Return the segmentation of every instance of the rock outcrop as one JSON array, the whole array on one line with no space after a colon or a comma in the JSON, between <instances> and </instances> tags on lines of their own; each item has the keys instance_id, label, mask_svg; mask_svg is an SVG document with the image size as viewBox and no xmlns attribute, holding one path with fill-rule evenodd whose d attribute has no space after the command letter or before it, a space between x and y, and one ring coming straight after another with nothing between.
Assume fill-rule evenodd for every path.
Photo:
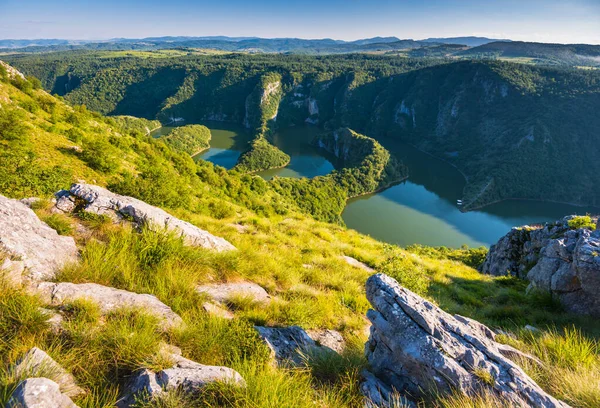
<instances>
[{"instance_id":1,"label":"rock outcrop","mask_svg":"<svg viewBox=\"0 0 600 408\"><path fill-rule=\"evenodd\" d=\"M256 326L259 335L271 351L271 357L274 362L281 366L296 366L305 364L304 356L319 353L336 352L343 349L345 345L344 340L338 332L325 330L308 333L298 326L293 326L282 328L273 328Z\"/></svg>"},{"instance_id":2,"label":"rock outcrop","mask_svg":"<svg viewBox=\"0 0 600 408\"><path fill-rule=\"evenodd\" d=\"M7 408L78 408L68 396L60 392L60 388L58 384L51 380L46 378L28 378L20 383L12 393L7 404Z\"/></svg>"},{"instance_id":3,"label":"rock outcrop","mask_svg":"<svg viewBox=\"0 0 600 408\"><path fill-rule=\"evenodd\" d=\"M146 369L139 371L131 380L126 390L125 394L117 403L117 408L125 408L133 405L137 398L146 398L151 399L171 390L180 389L187 393L196 393L208 384L215 382L225 382L237 385L242 387L246 385L244 380L239 373L230 368L215 366L206 366L184 358L174 353L172 357L175 361L174 366L156 373Z\"/></svg>"},{"instance_id":4,"label":"rock outcrop","mask_svg":"<svg viewBox=\"0 0 600 408\"><path fill-rule=\"evenodd\" d=\"M495 245L491 247L482 268L483 273L495 275L513 275L527 279L530 283L528 290L541 290L550 293L562 303L566 310L576 313L600 316L600 230L592 231L586 228L574 229L569 228L568 222L573 216L569 216L560 221L548 224L540 228L522 227L513 229Z\"/></svg>"},{"instance_id":5,"label":"rock outcrop","mask_svg":"<svg viewBox=\"0 0 600 408\"><path fill-rule=\"evenodd\" d=\"M8 254L12 263L3 265L12 276L14 280L19 280L17 275L22 272L25 277L34 280L41 280L52 279L57 271L70 262L76 262L78 258L78 251L73 238L59 235L56 231L41 221L33 211L21 202L0 196L0 250Z\"/></svg>"},{"instance_id":6,"label":"rock outcrop","mask_svg":"<svg viewBox=\"0 0 600 408\"><path fill-rule=\"evenodd\" d=\"M328 348L338 353L342 353L344 351L346 344L344 339L340 333L334 330L324 329L322 330L307 330L306 332L309 337L319 346Z\"/></svg>"},{"instance_id":7,"label":"rock outcrop","mask_svg":"<svg viewBox=\"0 0 600 408\"><path fill-rule=\"evenodd\" d=\"M34 347L27 352L13 367L12 372L17 378L36 377L43 377L51 379L60 386L60 392L72 398L85 392L76 384L74 377L54 360L44 351L36 347Z\"/></svg>"},{"instance_id":8,"label":"rock outcrop","mask_svg":"<svg viewBox=\"0 0 600 408\"><path fill-rule=\"evenodd\" d=\"M172 231L176 231L182 235L188 244L220 251L232 250L236 248L223 238L217 237L199 228L188 222L183 221L169 214L163 210L131 197L119 195L97 186L85 184L73 184L69 191L61 191L56 194L57 201L56 208L65 211L83 210L97 214L107 215L115 219L131 219L138 224L156 228L165 228Z\"/></svg>"},{"instance_id":9,"label":"rock outcrop","mask_svg":"<svg viewBox=\"0 0 600 408\"><path fill-rule=\"evenodd\" d=\"M86 299L97 303L103 313L108 313L119 308L126 307L139 308L161 319L165 328L176 326L182 324L182 319L166 305L160 301L155 296L148 294L139 294L123 290L113 288L93 283L87 283L77 284L64 282L60 283L42 282L35 289L47 304L55 306L59 306L65 303L81 299Z\"/></svg>"},{"instance_id":10,"label":"rock outcrop","mask_svg":"<svg viewBox=\"0 0 600 408\"><path fill-rule=\"evenodd\" d=\"M10 65L4 62L5 61L0 61L0 66L4 67L10 79L19 78L23 80L27 78L19 71Z\"/></svg>"},{"instance_id":11,"label":"rock outcrop","mask_svg":"<svg viewBox=\"0 0 600 408\"><path fill-rule=\"evenodd\" d=\"M562 407L568 406L545 392L513 362L504 356L490 329L480 323L458 316L452 316L398 284L394 279L382 274L376 274L367 279L366 295L375 310L369 310L367 316L372 323L369 341L365 347L366 356L376 380L370 378L362 387L363 391L378 390L372 399L378 399L387 404L392 396L388 391L393 390L409 398L418 399L433 391L443 394L458 391L471 395L484 391L492 392L509 406Z\"/></svg>"}]
</instances>

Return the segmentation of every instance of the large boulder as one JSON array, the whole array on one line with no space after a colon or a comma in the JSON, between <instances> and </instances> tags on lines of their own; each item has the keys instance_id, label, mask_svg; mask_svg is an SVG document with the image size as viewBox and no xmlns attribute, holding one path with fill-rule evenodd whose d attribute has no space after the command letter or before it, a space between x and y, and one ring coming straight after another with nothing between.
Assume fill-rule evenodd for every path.
<instances>
[{"instance_id":1,"label":"large boulder","mask_svg":"<svg viewBox=\"0 0 600 408\"><path fill-rule=\"evenodd\" d=\"M530 283L527 291L538 290L550 293L562 303L566 310L576 313L600 316L600 230L593 231L584 228L571 229L567 222L574 216L570 216L558 221L535 229L524 227L512 230L495 245L491 247L482 268L482 272L494 275L510 274L527 279Z\"/></svg>"},{"instance_id":2,"label":"large boulder","mask_svg":"<svg viewBox=\"0 0 600 408\"><path fill-rule=\"evenodd\" d=\"M60 306L65 303L81 299L86 299L95 302L100 308L102 312L107 313L119 308L126 307L139 308L147 312L160 318L165 329L182 324L182 318L174 312L166 305L153 295L147 294L140 294L113 288L93 283L87 283L77 284L64 282L60 283L42 282L35 289L47 304L55 306Z\"/></svg>"},{"instance_id":3,"label":"large boulder","mask_svg":"<svg viewBox=\"0 0 600 408\"><path fill-rule=\"evenodd\" d=\"M254 327L258 332L261 338L270 350L271 358L278 364L283 366L296 365L303 365L303 355L308 353L317 347L315 341L309 337L307 333L299 326L293 326L282 328L273 328L258 326Z\"/></svg>"},{"instance_id":4,"label":"large boulder","mask_svg":"<svg viewBox=\"0 0 600 408\"><path fill-rule=\"evenodd\" d=\"M70 397L74 397L85 392L77 385L73 376L42 350L36 347L32 347L15 365L12 371L16 378L39 377L45 377L51 379L59 385L61 392Z\"/></svg>"},{"instance_id":5,"label":"large boulder","mask_svg":"<svg viewBox=\"0 0 600 408\"><path fill-rule=\"evenodd\" d=\"M78 408L69 397L61 392L58 384L51 380L46 378L28 378L20 383L12 393L7 404L7 408Z\"/></svg>"},{"instance_id":6,"label":"large boulder","mask_svg":"<svg viewBox=\"0 0 600 408\"><path fill-rule=\"evenodd\" d=\"M216 382L224 382L244 387L246 385L244 380L238 372L230 368L224 367L203 365L187 359L174 353L171 357L176 362L172 367L156 373L147 369L140 370L134 375L125 391L124 395L117 403L117 408L126 408L131 406L139 399L151 399L159 396L166 391L179 389L187 393L193 394L199 392L202 388L208 384Z\"/></svg>"},{"instance_id":7,"label":"large boulder","mask_svg":"<svg viewBox=\"0 0 600 408\"><path fill-rule=\"evenodd\" d=\"M562 237L551 241L542 251L539 262L528 272L527 279L531 282L527 290L542 290L548 292L561 301L566 310L574 313L592 315L600 318L600 230L592 232L585 229L581 229L573 231L569 231Z\"/></svg>"},{"instance_id":8,"label":"large boulder","mask_svg":"<svg viewBox=\"0 0 600 408\"><path fill-rule=\"evenodd\" d=\"M491 246L482 267L482 273L496 276L501 276L510 275L525 278L529 269L538 261L541 250L554 238L563 234L569 230L568 222L572 215L561 220L552 223L548 223L543 226L527 226L515 227L495 244Z\"/></svg>"},{"instance_id":9,"label":"large boulder","mask_svg":"<svg viewBox=\"0 0 600 408\"><path fill-rule=\"evenodd\" d=\"M78 261L78 250L72 237L61 236L53 229L40 220L34 212L24 204L19 201L0 196L0 251L5 252L12 259L12 263L3 266L14 275L15 268L23 272L24 276L33 280L41 280L52 279L57 271L68 263ZM19 281L18 276L13 276L12 280ZM17 265L13 262L22 262Z\"/></svg>"},{"instance_id":10,"label":"large boulder","mask_svg":"<svg viewBox=\"0 0 600 408\"><path fill-rule=\"evenodd\" d=\"M203 230L188 222L183 221L169 214L161 209L134 198L116 194L98 186L86 184L73 184L69 191L61 191L56 194L57 201L56 208L66 211L82 210L102 215L107 215L114 219L127 218L141 225L146 225L152 228L165 228L181 234L188 244L220 251L232 250L236 248L223 238L217 237Z\"/></svg>"},{"instance_id":11,"label":"large boulder","mask_svg":"<svg viewBox=\"0 0 600 408\"><path fill-rule=\"evenodd\" d=\"M402 395L418 399L425 396L427 392L446 394L457 391L470 395L486 391L491 392L506 402L508 406L564 407L568 406L547 394L519 367L504 355L491 330L478 322L458 316L452 316L410 291L400 286L394 279L382 274L376 274L367 279L366 296L374 308L367 315L372 324L369 340L366 345L365 352L373 374L381 385L371 379L367 385L361 388L365 391L376 389L378 393L374 398L388 402L392 397L388 390L394 390Z\"/></svg>"}]
</instances>

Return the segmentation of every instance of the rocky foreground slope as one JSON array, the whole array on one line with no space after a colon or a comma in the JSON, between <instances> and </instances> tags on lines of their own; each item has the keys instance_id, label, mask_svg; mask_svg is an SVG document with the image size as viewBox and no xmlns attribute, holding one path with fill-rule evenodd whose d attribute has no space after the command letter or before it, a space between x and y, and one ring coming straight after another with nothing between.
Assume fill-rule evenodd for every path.
<instances>
[{"instance_id":1,"label":"rocky foreground slope","mask_svg":"<svg viewBox=\"0 0 600 408\"><path fill-rule=\"evenodd\" d=\"M586 227L578 228L577 221L587 218L570 216L558 221L541 226L533 227L526 226L513 229L496 244L492 246L482 267L482 272L496 276L511 275L530 281L528 291L537 290L550 293L559 300L567 310L575 313L600 316L600 221L590 219L590 223Z\"/></svg>"},{"instance_id":2,"label":"rocky foreground slope","mask_svg":"<svg viewBox=\"0 0 600 408\"><path fill-rule=\"evenodd\" d=\"M399 399L409 406L416 406L414 401L430 398L434 390L441 395L457 392L472 396L488 391L501 401L511 406L568 407L540 388L511 358L524 359L539 363L536 359L508 346L496 342L494 332L479 322L458 315L452 316L399 284L387 275L376 274L367 280L367 297L373 308L367 315L372 325L365 352L370 368L364 372L361 387L367 406L391 407ZM46 306L56 308L71 301L84 299L98 305L100 313L107 314L121 307L141 308L160 319L164 330L186 324L175 312L152 295L135 293L91 283L78 284L49 282L59 268L78 261L77 249L72 238L61 237L40 220L27 206L36 200L12 200L0 196L0 246L8 257L1 270L12 274L14 283L23 283L32 292L38 294ZM229 243L141 201L117 195L96 186L76 184L70 190L57 193L53 211L86 211L109 216L117 223L154 224L179 232L188 244L204 246L213 251L234 248ZM140 369L132 375L120 396L116 407L131 407L141 401L157 398L173 390L195 395L208 384L222 382L234 387L246 387L245 379L236 371L227 367L205 365L183 357L179 348L164 343L159 352L170 364L161 370ZM12 392L7 407L72 408L76 406L71 399L84 392L70 373L41 349L31 348L11 369L21 381ZM344 339L337 332L330 330L305 331L297 326L280 328L255 326L256 331L270 351L272 362L282 367L303 366L307 356L323 356L344 352ZM250 297L255 301L267 305L274 300L260 286L249 283L198 286L197 290L212 299L212 307L221 308L234 292ZM54 326L59 332L63 323L61 313L51 312ZM46 262L50 255L55 255L53 264ZM349 258L360 268L367 267ZM190 239L201 235L202 240Z\"/></svg>"}]
</instances>

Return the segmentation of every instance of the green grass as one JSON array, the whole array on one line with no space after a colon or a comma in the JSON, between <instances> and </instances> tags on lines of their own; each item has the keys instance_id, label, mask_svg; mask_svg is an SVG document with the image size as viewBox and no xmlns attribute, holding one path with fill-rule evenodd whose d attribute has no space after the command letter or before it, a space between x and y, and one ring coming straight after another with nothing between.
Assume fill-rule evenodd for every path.
<instances>
[{"instance_id":1,"label":"green grass","mask_svg":"<svg viewBox=\"0 0 600 408\"><path fill-rule=\"evenodd\" d=\"M43 217L42 220L52 228L57 231L59 235L73 235L73 227L72 223L69 218L61 214L53 214L48 216Z\"/></svg>"},{"instance_id":2,"label":"green grass","mask_svg":"<svg viewBox=\"0 0 600 408\"><path fill-rule=\"evenodd\" d=\"M416 254L374 241L338 226L300 219L273 220L241 217L237 222L247 227L243 235L231 226L231 219L220 220L181 211L179 215L231 241L239 250L220 254L185 246L179 237L165 231L137 230L105 223L94 227L93 236L83 243L82 263L64 269L56 278L61 281L95 282L140 293L152 293L179 313L186 323L185 327L155 337L141 325L142 338L164 341L180 347L186 357L204 364L225 365L238 370L249 383L248 389L242 390L220 385L212 387L198 400L175 393L146 406L237 406L242 407L309 406L316 401L324 401L322 406L358 407L357 375L365 363L363 356L365 313L369 306L364 294L364 283L369 273L347 265L339 256L346 253L398 279L406 286L437 303L447 311L475 318L487 324L515 331L522 340L518 346L544 359L544 350L552 350L554 357L546 359L551 369L570 366L574 360L589 361L576 373L592 376L599 350L582 344L598 335L596 321L564 313L552 300L537 294L525 295L526 282L513 278L484 276L458 260L444 258L445 251L428 253L421 248L414 249ZM326 328L340 330L350 345L348 353L341 356L316 355L306 357L306 368L289 371L271 368L267 363L267 351L252 328L253 324L281 326L296 324L306 328ZM227 303L238 317L232 321L209 316L200 307L205 299L194 290L198 284L239 279L255 281L267 289L274 299L267 305L257 303L246 297L234 296ZM135 367L155 364L145 351L139 356L125 345L118 373L104 378L117 379ZM83 330L99 317L88 305L71 305L68 311ZM532 324L542 329L547 328L555 344L542 337L528 338L526 333L517 330L525 324ZM569 399L575 407L586 399L595 398L593 388L586 391L569 391ZM531 372L545 388L559 394L549 373ZM584 329L571 340L566 332L552 332L574 324ZM458 253L469 263L474 259L470 251ZM89 389L102 386L87 379ZM110 335L120 339L118 330L113 329ZM103 386L116 386L110 379ZM451 252L449 258L458 258L457 253ZM94 344L86 346L92 349L100 346Z\"/></svg>"}]
</instances>

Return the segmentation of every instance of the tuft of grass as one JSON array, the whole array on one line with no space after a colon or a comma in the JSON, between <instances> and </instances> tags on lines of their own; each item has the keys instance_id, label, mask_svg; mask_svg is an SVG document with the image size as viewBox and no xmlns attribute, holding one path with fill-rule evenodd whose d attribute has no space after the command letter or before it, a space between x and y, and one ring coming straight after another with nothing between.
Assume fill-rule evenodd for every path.
<instances>
[{"instance_id":1,"label":"tuft of grass","mask_svg":"<svg viewBox=\"0 0 600 408\"><path fill-rule=\"evenodd\" d=\"M437 408L513 408L510 404L491 392L490 390L486 392L480 392L475 395L467 395L457 392L447 396L437 396L436 401L431 405Z\"/></svg>"},{"instance_id":2,"label":"tuft of grass","mask_svg":"<svg viewBox=\"0 0 600 408\"><path fill-rule=\"evenodd\" d=\"M0 280L0 340L0 356L5 364L8 361L13 361L30 348L34 346L39 339L43 338L48 328L47 317L41 308L42 304L38 298L26 292L22 289L16 288L3 280Z\"/></svg>"},{"instance_id":3,"label":"tuft of grass","mask_svg":"<svg viewBox=\"0 0 600 408\"><path fill-rule=\"evenodd\" d=\"M62 214L53 214L46 216L42 217L42 221L43 221L50 227L55 230L60 235L72 235L74 230L72 222L69 217Z\"/></svg>"},{"instance_id":4,"label":"tuft of grass","mask_svg":"<svg viewBox=\"0 0 600 408\"><path fill-rule=\"evenodd\" d=\"M493 386L495 383L495 379L493 375L487 370L483 368L479 367L477 367L473 370L473 374L480 380L484 383L488 385Z\"/></svg>"},{"instance_id":5,"label":"tuft of grass","mask_svg":"<svg viewBox=\"0 0 600 408\"><path fill-rule=\"evenodd\" d=\"M260 365L268 361L270 354L269 350L259 337L251 322L241 319L227 320L209 316L188 315L186 319L188 323L184 328L175 329L171 334L171 342L181 348L183 353L193 360L210 365L228 365L238 361L251 360Z\"/></svg>"},{"instance_id":6,"label":"tuft of grass","mask_svg":"<svg viewBox=\"0 0 600 408\"><path fill-rule=\"evenodd\" d=\"M532 378L549 393L573 406L589 408L600 406L600 389L598 385L600 381L600 350L598 341L573 327L561 330L551 329L536 334L529 331L521 331L517 333L518 341L504 335L498 339L537 357L545 364L541 365L534 364L527 360L518 362Z\"/></svg>"}]
</instances>

